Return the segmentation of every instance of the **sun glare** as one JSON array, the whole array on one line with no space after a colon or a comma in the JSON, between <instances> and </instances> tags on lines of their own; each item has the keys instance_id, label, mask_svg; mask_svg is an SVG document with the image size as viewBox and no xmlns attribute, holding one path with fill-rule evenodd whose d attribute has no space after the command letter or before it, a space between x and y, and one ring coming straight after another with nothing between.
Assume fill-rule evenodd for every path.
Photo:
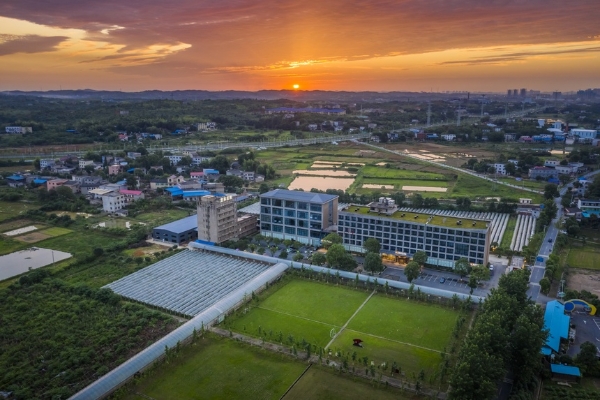
<instances>
[{"instance_id":1,"label":"sun glare","mask_svg":"<svg viewBox=\"0 0 600 400\"><path fill-rule=\"evenodd\" d=\"M300 85L298 84L293 84L293 89L297 89L296 90L300 88Z\"/></svg>"}]
</instances>

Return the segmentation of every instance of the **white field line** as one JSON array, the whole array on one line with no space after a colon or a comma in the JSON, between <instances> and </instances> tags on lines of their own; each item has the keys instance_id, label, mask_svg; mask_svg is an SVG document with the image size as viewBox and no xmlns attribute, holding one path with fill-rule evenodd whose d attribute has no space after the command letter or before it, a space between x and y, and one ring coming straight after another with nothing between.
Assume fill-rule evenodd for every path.
<instances>
[{"instance_id":1,"label":"white field line","mask_svg":"<svg viewBox=\"0 0 600 400\"><path fill-rule=\"evenodd\" d=\"M369 296L360 306L354 313L334 336L331 340L324 348L326 351L329 347L346 327L349 323L355 316L364 306L370 299L375 293L375 289Z\"/></svg>"},{"instance_id":2,"label":"white field line","mask_svg":"<svg viewBox=\"0 0 600 400\"><path fill-rule=\"evenodd\" d=\"M339 327L336 325L332 324L323 322L308 318L303 317L288 313L271 309L259 306L257 308L277 313L297 318L316 323L334 327Z\"/></svg>"},{"instance_id":3,"label":"white field line","mask_svg":"<svg viewBox=\"0 0 600 400\"><path fill-rule=\"evenodd\" d=\"M362 335L365 335L373 337L380 339L389 341L409 346L415 347L434 352L441 353L441 351L413 344L400 341L372 334L362 332L350 329L346 329L349 331L355 332Z\"/></svg>"}]
</instances>

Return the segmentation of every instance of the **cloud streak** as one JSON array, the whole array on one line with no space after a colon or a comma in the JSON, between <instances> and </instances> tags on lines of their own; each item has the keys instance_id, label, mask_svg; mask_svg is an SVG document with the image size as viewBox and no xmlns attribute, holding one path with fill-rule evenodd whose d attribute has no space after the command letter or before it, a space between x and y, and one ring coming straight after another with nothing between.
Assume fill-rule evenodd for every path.
<instances>
[{"instance_id":1,"label":"cloud streak","mask_svg":"<svg viewBox=\"0 0 600 400\"><path fill-rule=\"evenodd\" d=\"M3 56L20 53L25 53L29 54L47 52L55 50L60 44L68 39L68 37L62 36L53 36L49 37L34 35L17 36L3 34L5 35L0 35L0 56Z\"/></svg>"}]
</instances>

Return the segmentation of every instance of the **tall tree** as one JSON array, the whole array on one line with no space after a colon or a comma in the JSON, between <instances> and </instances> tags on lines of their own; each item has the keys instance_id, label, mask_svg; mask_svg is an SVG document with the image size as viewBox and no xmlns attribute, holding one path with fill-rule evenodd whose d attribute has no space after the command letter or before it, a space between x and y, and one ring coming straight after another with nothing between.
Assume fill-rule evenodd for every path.
<instances>
[{"instance_id":1,"label":"tall tree","mask_svg":"<svg viewBox=\"0 0 600 400\"><path fill-rule=\"evenodd\" d=\"M340 244L332 244L328 249L326 255L326 260L330 267L335 268L340 268L340 266L343 262L346 255L347 254L345 248Z\"/></svg>"},{"instance_id":2,"label":"tall tree","mask_svg":"<svg viewBox=\"0 0 600 400\"><path fill-rule=\"evenodd\" d=\"M364 241L363 246L367 252L375 253L379 253L381 248L380 242L377 239L373 238L369 238Z\"/></svg>"},{"instance_id":3,"label":"tall tree","mask_svg":"<svg viewBox=\"0 0 600 400\"><path fill-rule=\"evenodd\" d=\"M469 274L470 268L471 268L468 259L463 257L456 261L455 260L454 272L458 274L461 278L461 279L465 276Z\"/></svg>"},{"instance_id":4,"label":"tall tree","mask_svg":"<svg viewBox=\"0 0 600 400\"><path fill-rule=\"evenodd\" d=\"M327 249L333 245L334 244L341 244L343 240L341 236L337 233L333 232L324 237L321 241L324 247Z\"/></svg>"},{"instance_id":5,"label":"tall tree","mask_svg":"<svg viewBox=\"0 0 600 400\"><path fill-rule=\"evenodd\" d=\"M377 273L383 271L383 266L380 254L378 253L368 252L365 257L364 264L364 269L373 273Z\"/></svg>"},{"instance_id":6,"label":"tall tree","mask_svg":"<svg viewBox=\"0 0 600 400\"><path fill-rule=\"evenodd\" d=\"M411 282L419 276L420 272L420 265L416 262L414 261L410 261L406 266L404 269L404 273L409 283Z\"/></svg>"},{"instance_id":7,"label":"tall tree","mask_svg":"<svg viewBox=\"0 0 600 400\"><path fill-rule=\"evenodd\" d=\"M413 257L413 261L417 263L421 266L423 266L427 260L428 257L426 252L422 251L417 251L414 255Z\"/></svg>"}]
</instances>

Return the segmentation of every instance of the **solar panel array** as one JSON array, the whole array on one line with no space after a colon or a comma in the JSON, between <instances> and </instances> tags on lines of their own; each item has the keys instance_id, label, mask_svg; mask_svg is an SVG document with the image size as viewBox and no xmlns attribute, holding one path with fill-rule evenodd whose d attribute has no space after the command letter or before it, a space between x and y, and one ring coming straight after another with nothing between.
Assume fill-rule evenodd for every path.
<instances>
[{"instance_id":1,"label":"solar panel array","mask_svg":"<svg viewBox=\"0 0 600 400\"><path fill-rule=\"evenodd\" d=\"M268 269L271 265L264 263L216 253L192 251L186 250L143 269L105 286L111 289L116 293L127 298L189 316L197 315L245 283Z\"/></svg>"}]
</instances>

